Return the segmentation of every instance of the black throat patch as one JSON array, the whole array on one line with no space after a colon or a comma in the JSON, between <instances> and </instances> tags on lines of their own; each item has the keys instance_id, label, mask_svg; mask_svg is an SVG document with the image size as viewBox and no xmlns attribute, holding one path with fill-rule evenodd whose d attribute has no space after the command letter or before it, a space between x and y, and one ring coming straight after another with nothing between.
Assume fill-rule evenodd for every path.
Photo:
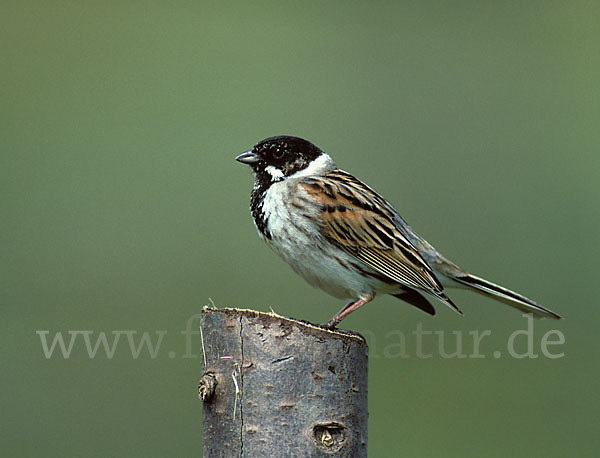
<instances>
[{"instance_id":1,"label":"black throat patch","mask_svg":"<svg viewBox=\"0 0 600 458\"><path fill-rule=\"evenodd\" d=\"M250 210L257 230L265 237L270 240L272 237L268 229L268 221L263 212L263 207L266 194L272 183L271 181L261 180L257 179L254 186L251 196Z\"/></svg>"}]
</instances>

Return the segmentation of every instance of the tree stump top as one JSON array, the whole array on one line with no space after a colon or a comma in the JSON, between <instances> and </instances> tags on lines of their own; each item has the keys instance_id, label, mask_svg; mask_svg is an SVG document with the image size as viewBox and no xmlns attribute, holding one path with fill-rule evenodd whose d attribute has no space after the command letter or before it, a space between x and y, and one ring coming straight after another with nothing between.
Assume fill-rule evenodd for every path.
<instances>
[{"instance_id":1,"label":"tree stump top","mask_svg":"<svg viewBox=\"0 0 600 458\"><path fill-rule=\"evenodd\" d=\"M256 320L267 329L274 324L277 324L284 329L288 326L290 330L294 327L304 334L315 337L338 338L347 341L358 341L366 344L366 340L360 333L341 329L328 329L319 325L307 321L283 316L273 312L263 312L251 309L233 308L220 308L204 306L202 311L203 315L207 312L219 313L231 318L243 316Z\"/></svg>"}]
</instances>

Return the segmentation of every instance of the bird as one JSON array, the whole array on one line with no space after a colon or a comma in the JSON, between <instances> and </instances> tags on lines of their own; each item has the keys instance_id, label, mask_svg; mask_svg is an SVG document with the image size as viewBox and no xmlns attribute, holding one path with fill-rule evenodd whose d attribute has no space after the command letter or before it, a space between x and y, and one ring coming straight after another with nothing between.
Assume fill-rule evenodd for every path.
<instances>
[{"instance_id":1,"label":"bird","mask_svg":"<svg viewBox=\"0 0 600 458\"><path fill-rule=\"evenodd\" d=\"M560 315L513 291L472 274L447 259L413 230L387 200L353 175L338 168L333 158L312 143L302 138L284 135L265 138L235 158L238 162L249 165L255 178L250 201L250 212L259 236L298 274L310 284L335 297L349 302L322 327L333 330L349 314L375 298L376 294L390 294L433 316L437 313L430 300L436 299L462 316L462 312L446 293L445 287L465 288L486 295L536 317L560 319Z\"/></svg>"}]
</instances>

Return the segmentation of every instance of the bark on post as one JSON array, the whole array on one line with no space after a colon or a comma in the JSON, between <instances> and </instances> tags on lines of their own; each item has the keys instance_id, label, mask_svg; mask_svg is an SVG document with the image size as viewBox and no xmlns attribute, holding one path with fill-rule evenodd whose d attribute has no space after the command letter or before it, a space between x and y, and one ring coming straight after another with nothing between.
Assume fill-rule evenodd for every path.
<instances>
[{"instance_id":1,"label":"bark on post","mask_svg":"<svg viewBox=\"0 0 600 458\"><path fill-rule=\"evenodd\" d=\"M304 322L250 310L204 308L201 325L203 345L203 376L199 385L199 394L203 402L203 444L205 457L224 456L328 456L359 457L367 455L367 343L359 334L342 331L329 331Z\"/></svg>"}]
</instances>

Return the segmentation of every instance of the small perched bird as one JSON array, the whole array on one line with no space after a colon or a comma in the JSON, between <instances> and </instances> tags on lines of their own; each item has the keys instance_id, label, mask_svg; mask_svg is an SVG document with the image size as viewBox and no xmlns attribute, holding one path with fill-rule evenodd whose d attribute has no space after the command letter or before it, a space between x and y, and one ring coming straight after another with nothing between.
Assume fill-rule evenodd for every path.
<instances>
[{"instance_id":1,"label":"small perched bird","mask_svg":"<svg viewBox=\"0 0 600 458\"><path fill-rule=\"evenodd\" d=\"M491 297L535 316L561 319L559 315L521 295L469 273L445 258L433 247L416 233L384 198L352 175L338 168L331 157L309 141L293 136L278 136L263 139L251 149L237 156L236 160L250 166L255 176L250 208L252 217L260 237L309 283L338 298L352 300L324 325L332 330L346 316L375 297L376 293L390 294L405 301L431 315L435 315L435 309L428 299L434 297L462 315L461 311L444 292L444 286L468 288Z\"/></svg>"}]
</instances>

